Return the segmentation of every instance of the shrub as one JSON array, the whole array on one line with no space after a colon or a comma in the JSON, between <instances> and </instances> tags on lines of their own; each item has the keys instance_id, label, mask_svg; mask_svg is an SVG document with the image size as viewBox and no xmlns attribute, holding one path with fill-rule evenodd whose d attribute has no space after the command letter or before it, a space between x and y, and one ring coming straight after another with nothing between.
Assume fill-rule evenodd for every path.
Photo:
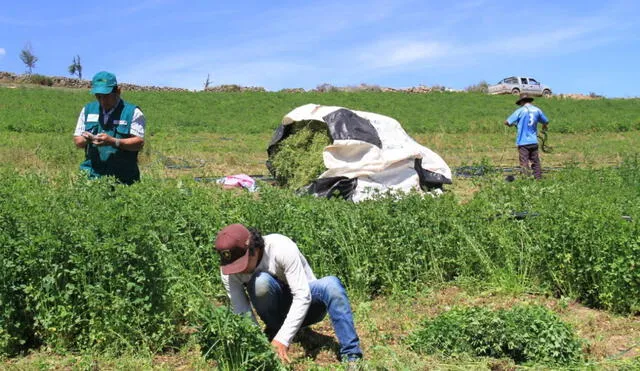
<instances>
[{"instance_id":1,"label":"shrub","mask_svg":"<svg viewBox=\"0 0 640 371\"><path fill-rule=\"evenodd\" d=\"M166 188L149 186L145 197L136 192L136 187L118 186L108 179L98 181L76 180L75 184L64 182L64 188L35 177L3 176L0 227L2 282L0 293L2 316L0 323L0 344L2 353L11 354L40 342L57 351L76 350L109 350L118 353L133 349L158 350L171 343L177 335L175 329L183 320L186 301L177 301L173 289L174 277L179 276L192 279L194 273L187 275L175 261L185 255L199 261L197 244L209 241L204 236L216 227L201 228L194 221L186 234L181 209L188 205L181 196L165 197ZM207 259L192 268L211 270L212 259ZM188 206L193 211L199 210L198 203ZM159 208L154 199L171 209ZM158 218L139 218L152 213ZM114 210L119 210L117 219L112 219ZM213 276L205 280L216 282Z\"/></svg>"},{"instance_id":2,"label":"shrub","mask_svg":"<svg viewBox=\"0 0 640 371\"><path fill-rule=\"evenodd\" d=\"M363 92L361 91L370 92L381 92L382 88L378 85L374 85L363 83L361 83L361 84L353 86L347 86L339 90L341 90L347 92Z\"/></svg>"},{"instance_id":3,"label":"shrub","mask_svg":"<svg viewBox=\"0 0 640 371\"><path fill-rule=\"evenodd\" d=\"M332 92L336 92L339 91L339 88L332 85L328 83L324 83L322 84L317 86L314 90L314 91L324 93Z\"/></svg>"},{"instance_id":4,"label":"shrub","mask_svg":"<svg viewBox=\"0 0 640 371\"><path fill-rule=\"evenodd\" d=\"M28 80L30 83L42 85L47 86L52 86L53 84L53 79L47 76L37 74L33 74L28 76Z\"/></svg>"},{"instance_id":5,"label":"shrub","mask_svg":"<svg viewBox=\"0 0 640 371\"><path fill-rule=\"evenodd\" d=\"M475 85L471 85L465 88L465 91L470 92L488 93L488 88L489 84L485 81L484 80Z\"/></svg>"},{"instance_id":6,"label":"shrub","mask_svg":"<svg viewBox=\"0 0 640 371\"><path fill-rule=\"evenodd\" d=\"M440 354L447 357L464 354L481 357L510 358L519 364L526 363L536 363L566 365L577 363L582 359L581 342L571 327L563 322L552 312L541 306L520 305L510 309L493 311L482 307L456 308L431 319L423 321L419 329L413 332L408 339L410 347L418 353Z\"/></svg>"},{"instance_id":7,"label":"shrub","mask_svg":"<svg viewBox=\"0 0 640 371\"><path fill-rule=\"evenodd\" d=\"M247 92L249 91L254 92L264 92L267 90L262 87L247 87L234 84L228 84L226 85L221 85L210 87L212 86L206 87L204 91L209 92L217 92L230 93Z\"/></svg>"},{"instance_id":8,"label":"shrub","mask_svg":"<svg viewBox=\"0 0 640 371\"><path fill-rule=\"evenodd\" d=\"M30 348L38 345L34 338L33 319L33 314L26 309L26 296L21 290L21 282L24 282L25 278L23 267L18 266L10 258L13 254L1 248L0 253L5 259L0 260L0 355L15 355ZM0 246L11 247L3 244L0 237ZM5 226L0 225L0 230Z\"/></svg>"}]
</instances>

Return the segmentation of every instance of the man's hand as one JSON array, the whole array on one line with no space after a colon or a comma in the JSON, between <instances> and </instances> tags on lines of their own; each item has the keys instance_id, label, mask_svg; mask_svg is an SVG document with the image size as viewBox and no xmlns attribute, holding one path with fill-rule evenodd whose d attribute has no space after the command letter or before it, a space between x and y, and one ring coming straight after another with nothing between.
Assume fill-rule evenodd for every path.
<instances>
[{"instance_id":1,"label":"man's hand","mask_svg":"<svg viewBox=\"0 0 640 371\"><path fill-rule=\"evenodd\" d=\"M93 138L93 134L87 131L84 131L81 135L89 141L91 141Z\"/></svg>"},{"instance_id":2,"label":"man's hand","mask_svg":"<svg viewBox=\"0 0 640 371\"><path fill-rule=\"evenodd\" d=\"M92 143L97 146L113 145L114 141L115 143L115 138L112 137L105 133L101 133L96 135L92 137Z\"/></svg>"},{"instance_id":3,"label":"man's hand","mask_svg":"<svg viewBox=\"0 0 640 371\"><path fill-rule=\"evenodd\" d=\"M287 355L288 349L289 348L275 339L271 341L271 345L275 348L276 353L282 362L290 363L290 360Z\"/></svg>"},{"instance_id":4,"label":"man's hand","mask_svg":"<svg viewBox=\"0 0 640 371\"><path fill-rule=\"evenodd\" d=\"M504 123L505 126L510 126L508 121L505 120Z\"/></svg>"}]
</instances>

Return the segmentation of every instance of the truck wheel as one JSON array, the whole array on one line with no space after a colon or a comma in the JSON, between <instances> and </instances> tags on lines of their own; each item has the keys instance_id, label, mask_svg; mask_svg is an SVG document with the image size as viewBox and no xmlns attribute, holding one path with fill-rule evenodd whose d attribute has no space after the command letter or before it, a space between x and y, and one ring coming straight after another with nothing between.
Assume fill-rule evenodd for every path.
<instances>
[{"instance_id":1,"label":"truck wheel","mask_svg":"<svg viewBox=\"0 0 640 371\"><path fill-rule=\"evenodd\" d=\"M547 97L551 97L552 93L549 89L545 89L543 92L543 96L549 98Z\"/></svg>"},{"instance_id":2,"label":"truck wheel","mask_svg":"<svg viewBox=\"0 0 640 371\"><path fill-rule=\"evenodd\" d=\"M514 95L518 95L520 94L520 90L518 88L514 88L513 90L512 88L511 94Z\"/></svg>"}]
</instances>

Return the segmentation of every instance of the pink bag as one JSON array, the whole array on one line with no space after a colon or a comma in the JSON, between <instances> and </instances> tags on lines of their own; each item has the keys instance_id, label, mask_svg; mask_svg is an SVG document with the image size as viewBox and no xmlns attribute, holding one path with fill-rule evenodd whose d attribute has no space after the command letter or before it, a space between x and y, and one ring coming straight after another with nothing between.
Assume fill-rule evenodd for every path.
<instances>
[{"instance_id":1,"label":"pink bag","mask_svg":"<svg viewBox=\"0 0 640 371\"><path fill-rule=\"evenodd\" d=\"M217 183L222 185L225 188L230 188L241 187L253 192L257 190L256 180L245 174L237 174L235 175L226 176L217 180Z\"/></svg>"}]
</instances>

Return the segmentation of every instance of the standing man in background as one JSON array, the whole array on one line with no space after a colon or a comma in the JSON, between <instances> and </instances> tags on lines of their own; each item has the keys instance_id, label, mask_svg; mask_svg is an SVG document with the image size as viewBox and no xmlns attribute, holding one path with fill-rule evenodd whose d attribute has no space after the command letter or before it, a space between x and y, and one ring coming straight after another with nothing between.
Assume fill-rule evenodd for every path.
<instances>
[{"instance_id":1,"label":"standing man in background","mask_svg":"<svg viewBox=\"0 0 640 371\"><path fill-rule=\"evenodd\" d=\"M77 148L85 149L85 161L81 163L80 169L87 172L90 178L96 178L104 176L115 176L120 183L131 184L141 178L137 162L138 153L144 145L144 135L146 120L140 108L121 99L120 92L115 75L109 72L102 71L93 76L91 93L95 95L96 101L87 104L80 113L74 134L74 142Z\"/></svg>"},{"instance_id":2,"label":"standing man in background","mask_svg":"<svg viewBox=\"0 0 640 371\"><path fill-rule=\"evenodd\" d=\"M510 115L504 123L507 126L517 125L516 144L518 148L520 166L525 174L529 174L529 168L533 169L535 179L541 179L542 173L537 135L537 126L539 122L542 123L542 130L546 132L549 121L541 109L531 104L534 99L523 92L515 104L521 106Z\"/></svg>"}]
</instances>

